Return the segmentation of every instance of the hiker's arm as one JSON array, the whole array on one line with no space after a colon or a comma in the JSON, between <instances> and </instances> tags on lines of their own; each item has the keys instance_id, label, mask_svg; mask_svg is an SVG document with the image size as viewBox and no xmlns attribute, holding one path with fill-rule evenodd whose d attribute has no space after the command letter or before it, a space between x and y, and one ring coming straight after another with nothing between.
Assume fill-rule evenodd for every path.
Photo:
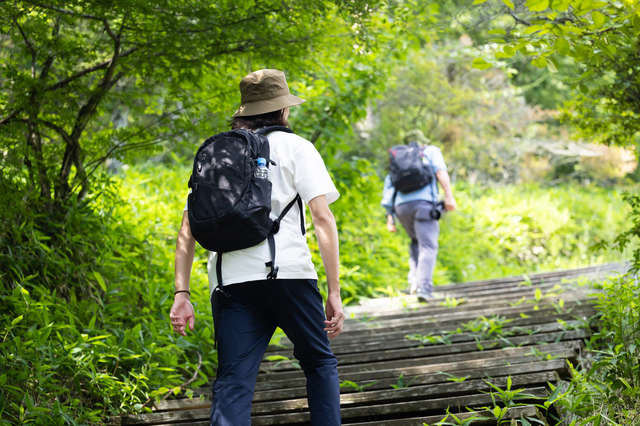
<instances>
[{"instance_id":1,"label":"hiker's arm","mask_svg":"<svg viewBox=\"0 0 640 426\"><path fill-rule=\"evenodd\" d=\"M391 232L396 232L395 219L393 215L393 206L395 189L392 184L389 175L387 175L384 181L383 192L381 204L386 212L387 225L387 229Z\"/></svg>"},{"instance_id":2,"label":"hiker's arm","mask_svg":"<svg viewBox=\"0 0 640 426\"><path fill-rule=\"evenodd\" d=\"M309 206L321 256L323 261L327 279L328 293L326 304L327 321L325 321L325 328L330 338L335 337L341 333L343 325L344 316L340 294L339 273L339 246L337 228L335 219L330 209L325 195L321 195L309 201Z\"/></svg>"},{"instance_id":3,"label":"hiker's arm","mask_svg":"<svg viewBox=\"0 0 640 426\"><path fill-rule=\"evenodd\" d=\"M181 226L177 238L175 258L175 290L189 290L189 284L190 276L195 250L195 240L191 234L188 216L188 212L184 210ZM175 293L174 302L170 312L170 317L174 330L180 334L185 335L185 330L187 323L191 331L194 327L194 310L190 300L190 294L185 292Z\"/></svg>"},{"instance_id":4,"label":"hiker's arm","mask_svg":"<svg viewBox=\"0 0 640 426\"><path fill-rule=\"evenodd\" d=\"M457 206L454 198L452 194L449 175L446 170L442 169L436 172L436 176L439 183L443 190L444 194L444 202L446 210L451 211L456 210Z\"/></svg>"},{"instance_id":5,"label":"hiker's arm","mask_svg":"<svg viewBox=\"0 0 640 426\"><path fill-rule=\"evenodd\" d=\"M387 214L387 227L388 231L392 232L392 233L397 231L397 228L396 228L394 216L391 214Z\"/></svg>"}]
</instances>

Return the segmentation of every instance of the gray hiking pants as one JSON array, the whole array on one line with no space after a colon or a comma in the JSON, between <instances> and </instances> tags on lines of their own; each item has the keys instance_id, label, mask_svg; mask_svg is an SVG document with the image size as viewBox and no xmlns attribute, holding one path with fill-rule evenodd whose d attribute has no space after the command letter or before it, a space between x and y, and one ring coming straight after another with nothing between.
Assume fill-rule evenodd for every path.
<instances>
[{"instance_id":1,"label":"gray hiking pants","mask_svg":"<svg viewBox=\"0 0 640 426\"><path fill-rule=\"evenodd\" d=\"M411 239L410 248L410 264L409 281L411 285L411 291L420 294L432 295L433 287L432 275L435 265L438 247L439 224L437 220L431 219L430 214L433 204L423 200L417 200L401 204L395 207L396 216L408 234Z\"/></svg>"}]
</instances>

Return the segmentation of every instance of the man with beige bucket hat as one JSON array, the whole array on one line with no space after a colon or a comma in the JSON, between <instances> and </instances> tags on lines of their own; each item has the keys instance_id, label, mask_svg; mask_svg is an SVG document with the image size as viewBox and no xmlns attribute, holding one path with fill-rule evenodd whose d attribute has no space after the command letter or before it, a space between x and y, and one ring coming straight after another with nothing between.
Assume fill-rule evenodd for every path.
<instances>
[{"instance_id":1,"label":"man with beige bucket hat","mask_svg":"<svg viewBox=\"0 0 640 426\"><path fill-rule=\"evenodd\" d=\"M280 327L294 344L294 354L307 377L307 395L312 425L340 425L340 404L337 362L328 341L341 333L344 319L338 278L339 258L337 226L329 205L340 196L318 152L310 142L282 127L267 134L270 155L268 173L271 189L271 219L279 222L279 228L273 236L278 255L278 265L273 276L274 257L267 240L247 248L222 253L210 252L208 268L218 355L218 368L212 396L211 425L249 425L251 421L251 406L258 369L276 327ZM289 107L305 102L290 93L284 73L278 70L264 69L249 74L240 82L241 104L232 119L232 128L254 131L270 126L288 126ZM194 327L194 311L189 299L189 279L195 244L186 207L177 240L175 260L175 297L170 316L174 330L181 334ZM304 209L293 207L298 196L309 208L327 278L328 295L325 309L317 284L317 276L304 233Z\"/></svg>"}]
</instances>

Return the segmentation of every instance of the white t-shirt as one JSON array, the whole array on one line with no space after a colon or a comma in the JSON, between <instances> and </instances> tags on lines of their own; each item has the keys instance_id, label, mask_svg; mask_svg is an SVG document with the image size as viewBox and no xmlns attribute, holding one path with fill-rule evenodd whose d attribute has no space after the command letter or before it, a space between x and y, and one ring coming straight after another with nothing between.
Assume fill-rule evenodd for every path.
<instances>
[{"instance_id":1,"label":"white t-shirt","mask_svg":"<svg viewBox=\"0 0 640 426\"><path fill-rule=\"evenodd\" d=\"M271 218L276 219L284 208L299 194L305 204L317 196L325 195L329 204L338 199L339 194L327 170L322 158L314 146L304 138L291 133L277 131L269 134L270 150L270 158L277 164L269 166L270 180L272 184ZM281 221L279 232L275 234L276 256L276 264L279 268L278 279L318 279L306 239L306 235L302 235L300 227L300 211L296 203ZM223 253L221 270L223 285L229 285L249 281L265 279L270 269L264 264L270 261L268 244L266 240L250 248ZM216 264L216 252L210 252L207 267L211 293L217 285Z\"/></svg>"}]
</instances>

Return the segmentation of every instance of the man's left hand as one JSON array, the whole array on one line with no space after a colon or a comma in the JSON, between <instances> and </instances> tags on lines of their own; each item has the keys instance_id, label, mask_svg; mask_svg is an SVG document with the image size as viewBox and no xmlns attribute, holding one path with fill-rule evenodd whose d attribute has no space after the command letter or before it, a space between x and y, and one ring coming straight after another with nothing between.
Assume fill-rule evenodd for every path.
<instances>
[{"instance_id":1,"label":"man's left hand","mask_svg":"<svg viewBox=\"0 0 640 426\"><path fill-rule=\"evenodd\" d=\"M324 321L325 325L324 329L327 333L329 338L334 338L341 334L345 317L342 308L342 302L339 294L329 294L326 303L326 314L327 320Z\"/></svg>"}]
</instances>

